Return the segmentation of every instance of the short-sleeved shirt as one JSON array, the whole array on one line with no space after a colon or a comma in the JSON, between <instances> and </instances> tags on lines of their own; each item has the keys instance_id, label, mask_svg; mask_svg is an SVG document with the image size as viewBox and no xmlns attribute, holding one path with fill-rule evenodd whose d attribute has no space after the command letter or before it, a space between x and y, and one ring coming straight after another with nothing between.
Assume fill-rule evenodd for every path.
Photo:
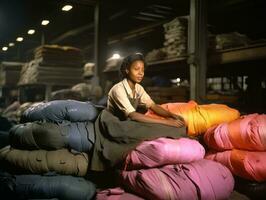
<instances>
[{"instance_id":1,"label":"short-sleeved shirt","mask_svg":"<svg viewBox=\"0 0 266 200\"><path fill-rule=\"evenodd\" d=\"M144 105L147 107L145 108L150 108L154 103L154 102L141 85L136 83L135 88L135 96L133 96L133 93L127 81L127 79L124 79L124 80L114 85L111 89L108 94L107 109L111 112L116 116L123 119L127 118L130 113L136 111L138 105Z\"/></svg>"}]
</instances>

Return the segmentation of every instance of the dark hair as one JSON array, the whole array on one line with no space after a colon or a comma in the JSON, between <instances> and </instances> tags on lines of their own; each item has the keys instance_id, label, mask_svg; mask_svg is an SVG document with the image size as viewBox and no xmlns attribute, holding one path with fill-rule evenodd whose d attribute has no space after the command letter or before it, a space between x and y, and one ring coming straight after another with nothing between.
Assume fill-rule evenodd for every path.
<instances>
[{"instance_id":1,"label":"dark hair","mask_svg":"<svg viewBox=\"0 0 266 200\"><path fill-rule=\"evenodd\" d=\"M121 64L120 69L120 75L122 78L126 78L127 76L126 70L130 68L130 67L133 62L138 60L143 62L144 64L144 68L146 68L146 65L145 60L143 54L139 53L135 53L135 54L130 55L124 58Z\"/></svg>"}]
</instances>

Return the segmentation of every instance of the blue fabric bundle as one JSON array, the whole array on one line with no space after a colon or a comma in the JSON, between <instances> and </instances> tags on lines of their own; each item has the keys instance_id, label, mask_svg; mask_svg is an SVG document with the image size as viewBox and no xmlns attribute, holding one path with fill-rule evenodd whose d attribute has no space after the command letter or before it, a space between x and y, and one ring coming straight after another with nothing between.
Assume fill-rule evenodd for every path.
<instances>
[{"instance_id":1,"label":"blue fabric bundle","mask_svg":"<svg viewBox=\"0 0 266 200\"><path fill-rule=\"evenodd\" d=\"M98 115L98 111L95 106L95 105L90 102L84 102L73 100L56 100L45 103L41 103L33 105L24 112L21 118L21 123L36 121L57 122L61 122L67 120L67 121L76 122L90 121L94 121L95 119Z\"/></svg>"},{"instance_id":2,"label":"blue fabric bundle","mask_svg":"<svg viewBox=\"0 0 266 200\"><path fill-rule=\"evenodd\" d=\"M95 185L89 181L85 180L84 178L78 177L60 175L60 176L54 174L45 176L39 175L11 175L5 172L0 172L0 190L1 194L9 198L6 199L50 199L54 198L68 200L89 200L94 198L96 191Z\"/></svg>"}]
</instances>

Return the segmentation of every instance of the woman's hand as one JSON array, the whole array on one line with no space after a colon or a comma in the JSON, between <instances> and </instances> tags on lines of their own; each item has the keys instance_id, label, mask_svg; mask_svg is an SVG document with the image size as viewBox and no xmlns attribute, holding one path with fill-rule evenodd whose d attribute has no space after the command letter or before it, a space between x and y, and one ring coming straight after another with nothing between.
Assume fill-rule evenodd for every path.
<instances>
[{"instance_id":1,"label":"woman's hand","mask_svg":"<svg viewBox=\"0 0 266 200\"><path fill-rule=\"evenodd\" d=\"M177 120L181 120L181 121L185 122L184 118L182 116L174 114L172 114L172 118Z\"/></svg>"},{"instance_id":2,"label":"woman's hand","mask_svg":"<svg viewBox=\"0 0 266 200\"><path fill-rule=\"evenodd\" d=\"M166 125L168 125L173 126L178 128L184 126L185 125L184 121L171 118L167 119L166 120Z\"/></svg>"},{"instance_id":3,"label":"woman's hand","mask_svg":"<svg viewBox=\"0 0 266 200\"><path fill-rule=\"evenodd\" d=\"M171 117L173 117L169 119L175 119L173 120L177 121L178 125L179 124L185 125L185 121L183 117L179 115L174 114L172 113Z\"/></svg>"}]
</instances>

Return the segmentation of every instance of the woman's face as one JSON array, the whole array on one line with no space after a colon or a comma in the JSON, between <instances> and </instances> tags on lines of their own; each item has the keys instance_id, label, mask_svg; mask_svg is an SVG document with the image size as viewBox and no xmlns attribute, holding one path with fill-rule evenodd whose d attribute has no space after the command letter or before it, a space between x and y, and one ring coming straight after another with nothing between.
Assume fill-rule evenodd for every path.
<instances>
[{"instance_id":1,"label":"woman's face","mask_svg":"<svg viewBox=\"0 0 266 200\"><path fill-rule=\"evenodd\" d=\"M127 76L130 80L136 83L140 83L142 80L144 76L144 65L143 61L137 60L133 62L129 68L129 69L126 70Z\"/></svg>"}]
</instances>

